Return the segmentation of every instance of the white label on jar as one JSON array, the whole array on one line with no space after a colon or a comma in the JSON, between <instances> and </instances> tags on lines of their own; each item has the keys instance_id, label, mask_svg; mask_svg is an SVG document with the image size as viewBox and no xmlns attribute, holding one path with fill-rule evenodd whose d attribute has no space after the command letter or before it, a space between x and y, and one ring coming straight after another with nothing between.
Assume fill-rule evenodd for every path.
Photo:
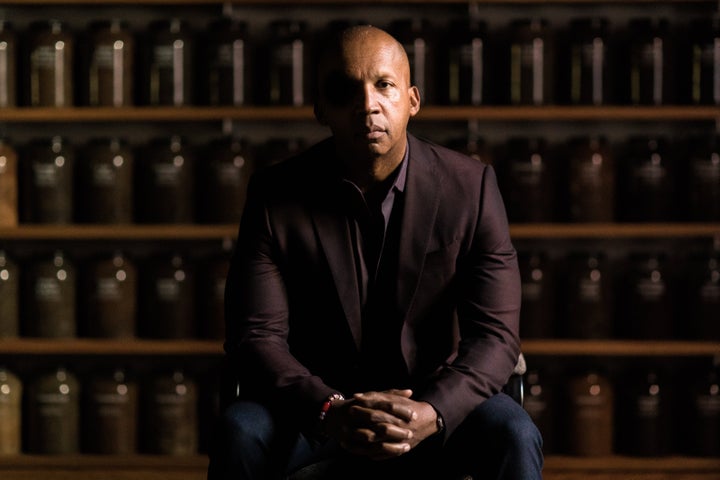
<instances>
[{"instance_id":1,"label":"white label on jar","mask_svg":"<svg viewBox=\"0 0 720 480\"><path fill-rule=\"evenodd\" d=\"M173 42L172 49L173 82L173 103L177 106L183 105L185 100L184 95L184 52L185 50L183 41L179 39Z\"/></svg>"},{"instance_id":2,"label":"white label on jar","mask_svg":"<svg viewBox=\"0 0 720 480\"><path fill-rule=\"evenodd\" d=\"M244 81L244 72L245 68L244 61L244 40L238 39L233 42L232 49L233 86L233 103L236 105L240 105L244 103L244 92L245 88Z\"/></svg>"},{"instance_id":3,"label":"white label on jar","mask_svg":"<svg viewBox=\"0 0 720 480\"><path fill-rule=\"evenodd\" d=\"M118 281L112 277L102 278L98 279L97 284L97 292L98 298L102 301L116 301L122 298L121 290Z\"/></svg>"},{"instance_id":4,"label":"white label on jar","mask_svg":"<svg viewBox=\"0 0 720 480\"><path fill-rule=\"evenodd\" d=\"M657 417L660 413L660 398L656 395L641 395L637 400L637 412L640 417L645 418L653 418Z\"/></svg>"},{"instance_id":5,"label":"white label on jar","mask_svg":"<svg viewBox=\"0 0 720 480\"><path fill-rule=\"evenodd\" d=\"M226 285L226 279L224 278L218 278L215 283L215 295L216 299L221 300L225 299L224 298L224 294Z\"/></svg>"},{"instance_id":6,"label":"white label on jar","mask_svg":"<svg viewBox=\"0 0 720 480\"><path fill-rule=\"evenodd\" d=\"M636 286L636 292L641 296L644 301L660 301L664 295L666 290L666 286L659 276L654 276L658 272L653 272L653 278L641 279Z\"/></svg>"},{"instance_id":7,"label":"white label on jar","mask_svg":"<svg viewBox=\"0 0 720 480\"><path fill-rule=\"evenodd\" d=\"M93 167L92 173L92 181L93 185L103 187L110 187L114 185L116 181L116 173L114 168L107 164L98 164Z\"/></svg>"},{"instance_id":8,"label":"white label on jar","mask_svg":"<svg viewBox=\"0 0 720 480\"><path fill-rule=\"evenodd\" d=\"M8 43L2 40L0 43L0 107L5 107L9 105L9 96L8 65Z\"/></svg>"},{"instance_id":9,"label":"white label on jar","mask_svg":"<svg viewBox=\"0 0 720 480\"><path fill-rule=\"evenodd\" d=\"M55 165L42 163L33 163L33 177L35 186L52 188L57 186L59 182L57 169Z\"/></svg>"},{"instance_id":10,"label":"white label on jar","mask_svg":"<svg viewBox=\"0 0 720 480\"><path fill-rule=\"evenodd\" d=\"M591 302L596 303L601 301L602 297L601 286L598 280L595 280L591 278L583 278L580 282L578 292L579 299L584 302Z\"/></svg>"},{"instance_id":11,"label":"white label on jar","mask_svg":"<svg viewBox=\"0 0 720 480\"><path fill-rule=\"evenodd\" d=\"M8 163L7 159L8 158L4 156L0 156L0 174L2 174L6 172Z\"/></svg>"},{"instance_id":12,"label":"white label on jar","mask_svg":"<svg viewBox=\"0 0 720 480\"><path fill-rule=\"evenodd\" d=\"M534 282L524 282L521 287L522 295L522 299L528 301L536 301L540 299L543 291L542 284Z\"/></svg>"},{"instance_id":13,"label":"white label on jar","mask_svg":"<svg viewBox=\"0 0 720 480\"><path fill-rule=\"evenodd\" d=\"M153 165L153 168L155 176L155 183L159 186L178 186L180 182L180 168L179 168L173 164L162 163L164 164L157 164Z\"/></svg>"},{"instance_id":14,"label":"white label on jar","mask_svg":"<svg viewBox=\"0 0 720 480\"><path fill-rule=\"evenodd\" d=\"M39 277L35 283L35 296L37 300L47 302L58 302L62 301L62 295L60 283L56 278L50 277Z\"/></svg>"},{"instance_id":15,"label":"white label on jar","mask_svg":"<svg viewBox=\"0 0 720 480\"><path fill-rule=\"evenodd\" d=\"M223 164L216 164L215 170L216 174L217 181L220 185L227 186L239 186L242 177L240 168L237 167L233 164L221 163Z\"/></svg>"},{"instance_id":16,"label":"white label on jar","mask_svg":"<svg viewBox=\"0 0 720 480\"><path fill-rule=\"evenodd\" d=\"M115 106L119 106L123 104L124 77L124 41L118 40L113 43L112 59L113 77L113 103Z\"/></svg>"},{"instance_id":17,"label":"white label on jar","mask_svg":"<svg viewBox=\"0 0 720 480\"><path fill-rule=\"evenodd\" d=\"M158 297L161 301L170 302L174 302L178 300L180 295L180 284L173 278L161 278L156 281L156 290Z\"/></svg>"},{"instance_id":18,"label":"white label on jar","mask_svg":"<svg viewBox=\"0 0 720 480\"><path fill-rule=\"evenodd\" d=\"M712 283L708 282L701 287L700 295L703 301L707 303L716 303L720 302L720 284L716 282L717 283Z\"/></svg>"}]
</instances>

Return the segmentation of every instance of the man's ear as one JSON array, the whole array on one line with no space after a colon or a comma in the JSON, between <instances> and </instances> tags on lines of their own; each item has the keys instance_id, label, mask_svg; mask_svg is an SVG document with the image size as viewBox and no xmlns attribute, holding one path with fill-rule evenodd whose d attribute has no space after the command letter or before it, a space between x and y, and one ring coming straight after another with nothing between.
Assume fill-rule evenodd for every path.
<instances>
[{"instance_id":1,"label":"man's ear","mask_svg":"<svg viewBox=\"0 0 720 480\"><path fill-rule=\"evenodd\" d=\"M313 109L315 118L321 125L326 126L327 126L327 120L326 122L324 108L321 106L319 101L314 102L314 107Z\"/></svg>"},{"instance_id":2,"label":"man's ear","mask_svg":"<svg viewBox=\"0 0 720 480\"><path fill-rule=\"evenodd\" d=\"M419 89L415 86L411 86L409 89L410 110L409 112L411 117L416 115L419 111L421 102Z\"/></svg>"}]
</instances>

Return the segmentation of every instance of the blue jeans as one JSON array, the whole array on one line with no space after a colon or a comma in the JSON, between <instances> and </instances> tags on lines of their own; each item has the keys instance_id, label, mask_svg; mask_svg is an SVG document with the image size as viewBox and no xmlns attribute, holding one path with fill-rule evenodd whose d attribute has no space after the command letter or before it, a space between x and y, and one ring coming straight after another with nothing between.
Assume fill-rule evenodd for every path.
<instances>
[{"instance_id":1,"label":"blue jeans","mask_svg":"<svg viewBox=\"0 0 720 480\"><path fill-rule=\"evenodd\" d=\"M474 480L541 480L543 461L541 435L524 409L508 396L502 393L485 401L472 412L443 445L439 437L431 437L407 454L391 460L377 462L350 456L332 441L317 445L296 432L289 431L276 422L269 410L258 403L240 401L233 404L223 413L215 440L216 445L211 455L208 480L272 480L285 478L287 474L303 466L325 459L334 459L333 466L336 472L328 477L334 479L426 479L438 480L462 478L470 474Z\"/></svg>"}]
</instances>

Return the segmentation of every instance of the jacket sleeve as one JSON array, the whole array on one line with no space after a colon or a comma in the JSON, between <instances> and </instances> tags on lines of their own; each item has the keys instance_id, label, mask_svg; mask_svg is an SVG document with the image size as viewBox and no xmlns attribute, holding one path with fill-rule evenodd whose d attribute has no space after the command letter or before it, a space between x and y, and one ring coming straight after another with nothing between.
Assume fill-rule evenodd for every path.
<instances>
[{"instance_id":1,"label":"jacket sleeve","mask_svg":"<svg viewBox=\"0 0 720 480\"><path fill-rule=\"evenodd\" d=\"M445 437L449 436L472 410L503 387L511 374L519 356L520 342L518 333L521 296L521 286L516 254L510 239L508 223L503 203L492 166L483 170L482 187L479 200L479 213L468 253L459 259L456 273L457 313L460 339L456 356L438 371L419 394L418 399L431 403L443 418L446 426Z\"/></svg>"},{"instance_id":2,"label":"jacket sleeve","mask_svg":"<svg viewBox=\"0 0 720 480\"><path fill-rule=\"evenodd\" d=\"M310 428L324 399L336 391L326 385L293 356L288 345L289 323L288 299L279 254L270 219L269 199L268 192L273 190L272 181L261 176L254 176L248 188L248 196L238 235L238 241L231 262L225 292L226 343L225 347L231 367L238 380L241 393L272 405L300 424L300 428Z\"/></svg>"}]
</instances>

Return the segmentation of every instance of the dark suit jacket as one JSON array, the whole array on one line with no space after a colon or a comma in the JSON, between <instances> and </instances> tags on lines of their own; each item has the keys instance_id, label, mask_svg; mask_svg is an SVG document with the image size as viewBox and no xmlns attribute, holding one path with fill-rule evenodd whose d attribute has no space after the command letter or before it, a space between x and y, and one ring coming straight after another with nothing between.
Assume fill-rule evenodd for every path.
<instances>
[{"instance_id":1,"label":"dark suit jacket","mask_svg":"<svg viewBox=\"0 0 720 480\"><path fill-rule=\"evenodd\" d=\"M361 309L347 221L337 199L338 180L334 146L331 138L290 160L258 172L252 180L226 287L227 353L241 377L241 390L278 406L279 410L308 428L317 417L321 403L332 393L355 394L354 375L357 371L361 333ZM469 157L409 136L409 159L400 237L396 316L401 325L401 351L413 381L414 399L430 402L444 418L448 436L474 407L500 390L511 374L519 353L518 322L520 303L520 283L515 251L509 237L506 215L493 169Z\"/></svg>"}]
</instances>

